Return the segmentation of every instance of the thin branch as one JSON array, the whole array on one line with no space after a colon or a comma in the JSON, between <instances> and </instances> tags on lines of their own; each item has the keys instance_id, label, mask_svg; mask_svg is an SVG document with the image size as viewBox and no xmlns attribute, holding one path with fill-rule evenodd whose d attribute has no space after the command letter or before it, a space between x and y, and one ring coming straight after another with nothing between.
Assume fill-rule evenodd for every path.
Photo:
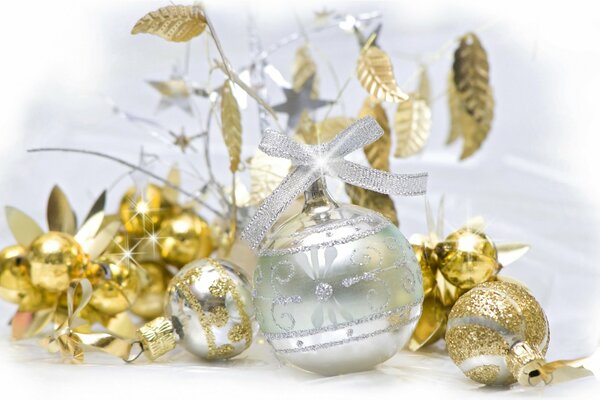
<instances>
[{"instance_id":1,"label":"thin branch","mask_svg":"<svg viewBox=\"0 0 600 400\"><path fill-rule=\"evenodd\" d=\"M110 160L138 171L144 174L185 195L197 202L217 216L224 218L222 213L210 206L193 194L185 190L154 173L150 171L129 162L113 156L96 151L81 149L59 148L33 148L26 151L30 153L45 152L64 152L90 155Z\"/></svg>"}]
</instances>

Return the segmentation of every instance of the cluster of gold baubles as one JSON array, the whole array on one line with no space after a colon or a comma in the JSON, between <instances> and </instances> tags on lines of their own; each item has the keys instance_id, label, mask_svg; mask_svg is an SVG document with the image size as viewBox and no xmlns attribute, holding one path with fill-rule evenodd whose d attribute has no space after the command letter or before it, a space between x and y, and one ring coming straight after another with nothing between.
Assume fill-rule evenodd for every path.
<instances>
[{"instance_id":1,"label":"cluster of gold baubles","mask_svg":"<svg viewBox=\"0 0 600 400\"><path fill-rule=\"evenodd\" d=\"M499 251L494 243L481 227L466 225L453 232L441 241L435 240L435 235L431 235L427 238L418 240L412 240L415 253L421 267L425 297L423 307L423 312L408 347L414 351L422 347L436 342L444 336L446 329L448 314L459 297L479 284L499 280L498 273L503 266L499 260ZM521 256L529 247L525 245L513 245L519 247Z\"/></svg>"},{"instance_id":2,"label":"cluster of gold baubles","mask_svg":"<svg viewBox=\"0 0 600 400\"><path fill-rule=\"evenodd\" d=\"M149 183L140 194L134 187L127 191L121 200L118 216L105 216L103 211L105 194L101 196L82 225L76 230L76 219L66 197L58 187L54 187L48 203L48 231L42 230L33 219L15 208L7 207L7 221L18 243L0 250L0 298L19 305L18 313L31 313L30 322L40 310L53 309L54 323L60 323L66 314L66 291L71 280L85 278L92 283L93 293L88 306L80 315L90 323L99 322L110 328L110 320L127 310L145 319L152 319L162 314L164 297L173 272L192 261L210 255L213 245L208 224L191 209L166 200L162 188Z\"/></svg>"}]
</instances>

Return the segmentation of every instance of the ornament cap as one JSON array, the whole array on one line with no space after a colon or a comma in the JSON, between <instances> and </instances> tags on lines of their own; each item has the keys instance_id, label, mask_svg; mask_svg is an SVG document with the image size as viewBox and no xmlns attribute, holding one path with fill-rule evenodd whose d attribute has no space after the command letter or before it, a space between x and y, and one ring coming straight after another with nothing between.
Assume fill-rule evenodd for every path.
<instances>
[{"instance_id":1,"label":"ornament cap","mask_svg":"<svg viewBox=\"0 0 600 400\"><path fill-rule=\"evenodd\" d=\"M137 332L138 339L141 343L145 355L152 361L174 349L176 345L176 339L174 331L174 327L171 321L164 317L159 317L143 325Z\"/></svg>"},{"instance_id":2,"label":"ornament cap","mask_svg":"<svg viewBox=\"0 0 600 400\"><path fill-rule=\"evenodd\" d=\"M546 363L544 357L540 351L536 349L526 342L521 341L514 344L511 348L507 357L507 365L511 373L514 377L521 385L534 386L542 382L545 382L545 375L542 370L542 368Z\"/></svg>"},{"instance_id":3,"label":"ornament cap","mask_svg":"<svg viewBox=\"0 0 600 400\"><path fill-rule=\"evenodd\" d=\"M321 214L323 213L339 207L329 194L327 190L327 186L324 177L321 177L312 184L309 187L304 193L305 202L304 207L302 212L312 215Z\"/></svg>"}]
</instances>

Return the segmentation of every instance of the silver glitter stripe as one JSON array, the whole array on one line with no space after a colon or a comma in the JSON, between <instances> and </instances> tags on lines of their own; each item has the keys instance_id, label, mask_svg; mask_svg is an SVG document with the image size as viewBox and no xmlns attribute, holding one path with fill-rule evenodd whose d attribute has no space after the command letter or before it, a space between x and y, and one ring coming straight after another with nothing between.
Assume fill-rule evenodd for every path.
<instances>
[{"instance_id":1,"label":"silver glitter stripe","mask_svg":"<svg viewBox=\"0 0 600 400\"><path fill-rule=\"evenodd\" d=\"M289 236L293 238L303 235L317 234L323 232L332 230L336 230L343 227L357 225L361 223L372 224L381 223L381 218L376 218L371 214L367 215L359 216L347 219L343 219L335 221L317 225L306 228L298 232L294 232Z\"/></svg>"},{"instance_id":2,"label":"silver glitter stripe","mask_svg":"<svg viewBox=\"0 0 600 400\"><path fill-rule=\"evenodd\" d=\"M361 341L376 336L398 329L400 327L412 324L418 320L420 316L416 316L405 322L392 325L382 329L376 330L372 332L345 339L302 347L283 349L276 349L276 353L291 353L306 352L329 348L353 342Z\"/></svg>"},{"instance_id":3,"label":"silver glitter stripe","mask_svg":"<svg viewBox=\"0 0 600 400\"><path fill-rule=\"evenodd\" d=\"M404 305L391 310L373 314L348 322L331 325L321 328L316 328L289 332L275 333L264 333L265 338L269 340L273 340L295 338L315 335L316 334L343 329L369 322L378 319L396 314L400 314L407 311L414 312L416 306L420 306L423 301L423 296L420 299L410 304ZM419 316L422 308L418 307L417 317Z\"/></svg>"},{"instance_id":4,"label":"silver glitter stripe","mask_svg":"<svg viewBox=\"0 0 600 400\"><path fill-rule=\"evenodd\" d=\"M509 330L495 321L485 317L475 316L467 316L469 317L456 318L449 320L447 324L447 331L451 329L459 326L470 325L476 325L488 328L500 334L508 344L510 347L517 342L524 340L521 336Z\"/></svg>"},{"instance_id":5,"label":"silver glitter stripe","mask_svg":"<svg viewBox=\"0 0 600 400\"><path fill-rule=\"evenodd\" d=\"M333 176L356 186L386 194L410 196L424 194L426 190L427 174L394 174L362 166L343 159L347 154L377 140L383 134L383 130L372 117L366 117L357 121L340 133L330 142L317 145L306 145L295 142L292 138L272 130L265 130L259 148L270 156L289 159L295 167L275 190L263 202L242 233L241 238L248 241L251 247L256 250L270 228L279 216L297 196L309 187L315 180L324 175Z\"/></svg>"},{"instance_id":6,"label":"silver glitter stripe","mask_svg":"<svg viewBox=\"0 0 600 400\"><path fill-rule=\"evenodd\" d=\"M341 245L366 237L376 234L386 227L390 225L389 221L383 219L379 224L372 228L342 238L327 240L325 240L317 244L276 249L264 249L259 251L259 256L279 256L309 251L315 248L320 249L325 247Z\"/></svg>"}]
</instances>

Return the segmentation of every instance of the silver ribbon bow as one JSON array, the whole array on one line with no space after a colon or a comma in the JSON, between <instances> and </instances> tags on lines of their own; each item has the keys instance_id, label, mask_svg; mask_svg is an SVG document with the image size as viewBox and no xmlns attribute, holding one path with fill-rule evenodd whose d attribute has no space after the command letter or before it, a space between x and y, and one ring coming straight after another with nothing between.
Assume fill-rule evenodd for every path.
<instances>
[{"instance_id":1,"label":"silver ribbon bow","mask_svg":"<svg viewBox=\"0 0 600 400\"><path fill-rule=\"evenodd\" d=\"M241 238L248 241L251 247L256 250L271 227L283 211L289 206L292 201L323 175L335 177L347 183L384 194L410 196L423 195L426 191L427 173L407 174L395 174L359 165L344 159L346 155L375 141L383 135L383 130L372 117L366 117L357 121L341 132L331 142L314 145L309 145L298 143L286 135L271 129L265 130L259 148L268 155L291 160L293 167L281 183L263 202L242 233Z\"/></svg>"}]
</instances>

